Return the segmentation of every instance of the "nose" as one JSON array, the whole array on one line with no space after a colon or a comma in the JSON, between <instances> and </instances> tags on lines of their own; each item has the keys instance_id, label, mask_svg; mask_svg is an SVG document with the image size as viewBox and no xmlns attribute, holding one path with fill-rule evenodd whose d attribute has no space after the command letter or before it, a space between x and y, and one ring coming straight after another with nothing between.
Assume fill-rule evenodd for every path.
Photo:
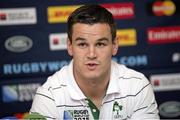
<instances>
[{"instance_id":1,"label":"nose","mask_svg":"<svg viewBox=\"0 0 180 120\"><path fill-rule=\"evenodd\" d=\"M94 46L89 46L88 53L87 52L87 57L90 59L95 59L97 57L96 52L96 50Z\"/></svg>"}]
</instances>

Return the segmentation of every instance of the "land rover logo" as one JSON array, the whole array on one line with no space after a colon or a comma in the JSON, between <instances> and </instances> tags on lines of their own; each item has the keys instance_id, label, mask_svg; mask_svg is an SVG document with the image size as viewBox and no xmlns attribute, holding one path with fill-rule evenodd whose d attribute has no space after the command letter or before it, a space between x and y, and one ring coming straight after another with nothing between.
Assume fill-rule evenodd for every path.
<instances>
[{"instance_id":1,"label":"land rover logo","mask_svg":"<svg viewBox=\"0 0 180 120\"><path fill-rule=\"evenodd\" d=\"M164 117L168 117L171 118L180 116L180 102L176 101L167 101L169 102L162 103L159 107L159 111L160 115Z\"/></svg>"},{"instance_id":2,"label":"land rover logo","mask_svg":"<svg viewBox=\"0 0 180 120\"><path fill-rule=\"evenodd\" d=\"M23 36L15 36L8 38L5 43L5 45L6 49L12 52L17 52L15 53L24 52L28 50L32 47L33 44L31 39L29 37Z\"/></svg>"}]
</instances>

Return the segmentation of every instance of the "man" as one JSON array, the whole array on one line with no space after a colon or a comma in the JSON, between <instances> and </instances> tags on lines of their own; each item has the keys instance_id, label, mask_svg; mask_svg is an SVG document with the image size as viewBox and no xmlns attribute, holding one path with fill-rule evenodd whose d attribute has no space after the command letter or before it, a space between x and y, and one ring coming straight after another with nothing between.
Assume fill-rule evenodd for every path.
<instances>
[{"instance_id":1,"label":"man","mask_svg":"<svg viewBox=\"0 0 180 120\"><path fill-rule=\"evenodd\" d=\"M118 45L116 37L116 28L112 14L104 8L98 5L85 5L74 11L68 18L68 33L67 48L69 55L73 58L69 65L64 67L53 75L49 77L47 81L38 89L34 99L30 113L37 113L49 119L68 119L83 120L102 119L115 120L136 119L140 120L151 119L159 119L157 106L151 85L144 75L140 73L130 69L111 60L112 56L116 55L118 49Z\"/></svg>"}]
</instances>

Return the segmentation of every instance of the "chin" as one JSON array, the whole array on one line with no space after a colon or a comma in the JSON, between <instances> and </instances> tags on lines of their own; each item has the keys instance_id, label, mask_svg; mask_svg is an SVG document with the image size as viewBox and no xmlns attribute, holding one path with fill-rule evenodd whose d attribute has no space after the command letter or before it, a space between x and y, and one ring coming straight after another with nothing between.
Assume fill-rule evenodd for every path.
<instances>
[{"instance_id":1,"label":"chin","mask_svg":"<svg viewBox=\"0 0 180 120\"><path fill-rule=\"evenodd\" d=\"M84 76L86 77L84 78L91 79L95 79L99 78L99 75L95 74L89 74Z\"/></svg>"}]
</instances>

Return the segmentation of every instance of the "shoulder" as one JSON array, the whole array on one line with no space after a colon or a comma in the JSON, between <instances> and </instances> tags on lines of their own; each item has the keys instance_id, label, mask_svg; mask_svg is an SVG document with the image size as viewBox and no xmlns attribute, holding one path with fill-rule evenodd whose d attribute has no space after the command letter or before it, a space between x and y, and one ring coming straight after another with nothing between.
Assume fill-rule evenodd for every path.
<instances>
[{"instance_id":1,"label":"shoulder","mask_svg":"<svg viewBox=\"0 0 180 120\"><path fill-rule=\"evenodd\" d=\"M57 101L60 101L61 97L65 96L64 95L64 91L67 87L66 81L68 72L68 66L64 66L63 68L47 78L47 81L41 86L37 89L35 97L37 102L38 101L40 101L36 99L43 99L44 101L46 100L51 102L55 102L57 105ZM59 95L60 94L62 95ZM44 99L45 98L47 99Z\"/></svg>"},{"instance_id":2,"label":"shoulder","mask_svg":"<svg viewBox=\"0 0 180 120\"><path fill-rule=\"evenodd\" d=\"M126 66L118 64L119 63L114 63L113 68L115 72L113 73L117 75L117 76L115 80L118 87L118 90L119 94L117 94L117 98L115 98L120 100L118 101L124 101L124 106L127 106L127 109L133 117L131 117L135 119L140 118L145 119L145 117L151 119L157 118L157 105L155 99L154 93L151 85L149 81L145 76L143 73L142 73L126 67ZM149 114L150 113L152 114Z\"/></svg>"},{"instance_id":3,"label":"shoulder","mask_svg":"<svg viewBox=\"0 0 180 120\"><path fill-rule=\"evenodd\" d=\"M125 79L126 80L131 79L131 81L137 79L139 81L146 81L147 79L144 74L140 72L127 67L125 65L119 64L115 62L112 62L112 66L114 66L112 68L114 72L114 74L116 74L119 79Z\"/></svg>"},{"instance_id":4,"label":"shoulder","mask_svg":"<svg viewBox=\"0 0 180 120\"><path fill-rule=\"evenodd\" d=\"M113 62L113 66L114 74L116 74L116 77L117 83L121 89L122 92L122 90L124 91L128 91L135 94L148 86L150 86L150 82L149 81L144 74L135 70L129 68L123 65L119 64L115 62Z\"/></svg>"},{"instance_id":5,"label":"shoulder","mask_svg":"<svg viewBox=\"0 0 180 120\"><path fill-rule=\"evenodd\" d=\"M47 89L56 88L61 86L67 83L65 81L66 77L64 76L67 76L68 72L68 66L65 66L58 71L52 75L48 77L46 82L41 86L42 88Z\"/></svg>"}]
</instances>

